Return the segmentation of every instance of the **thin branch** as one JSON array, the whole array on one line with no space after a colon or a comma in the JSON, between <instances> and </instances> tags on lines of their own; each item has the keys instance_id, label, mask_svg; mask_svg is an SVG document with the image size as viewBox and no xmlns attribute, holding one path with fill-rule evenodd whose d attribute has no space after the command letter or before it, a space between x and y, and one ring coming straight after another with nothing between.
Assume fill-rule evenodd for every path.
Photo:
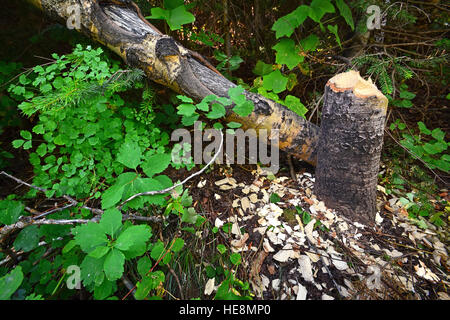
<instances>
[{"instance_id":1,"label":"thin branch","mask_svg":"<svg viewBox=\"0 0 450 320\"><path fill-rule=\"evenodd\" d=\"M178 187L183 185L188 181L194 177L201 174L202 173L215 161L219 154L222 148L224 139L222 131L220 131L221 135L221 141L218 149L216 153L213 157L207 164L207 165L197 172L191 175L181 182L176 184L171 187L162 190L156 191L152 191L142 192L134 195L125 200L117 207L120 211L123 206L123 205L132 200L138 197L147 195L151 195L164 194L169 192Z\"/></svg>"}]
</instances>

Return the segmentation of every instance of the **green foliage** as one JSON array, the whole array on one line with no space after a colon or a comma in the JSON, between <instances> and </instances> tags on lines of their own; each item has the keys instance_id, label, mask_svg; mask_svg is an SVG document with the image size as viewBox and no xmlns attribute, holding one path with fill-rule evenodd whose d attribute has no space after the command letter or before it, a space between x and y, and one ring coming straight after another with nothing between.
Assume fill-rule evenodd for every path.
<instances>
[{"instance_id":1,"label":"green foliage","mask_svg":"<svg viewBox=\"0 0 450 320\"><path fill-rule=\"evenodd\" d=\"M420 121L418 122L419 134L415 135L411 134L406 128L405 124L399 120L398 120L390 125L390 130L400 129L403 139L399 141L401 145L407 149L413 158L422 160L431 169L438 169L448 173L450 170L450 157L447 150L450 143L445 141L445 133L439 128L429 130L424 123Z\"/></svg>"},{"instance_id":2,"label":"green foliage","mask_svg":"<svg viewBox=\"0 0 450 320\"><path fill-rule=\"evenodd\" d=\"M195 16L187 10L189 10L188 6L185 5L183 0L164 0L164 8L156 7L151 9L151 16L145 18L152 19L161 19L166 21L172 31L177 30L182 28L182 25L191 23L195 21Z\"/></svg>"},{"instance_id":3,"label":"green foliage","mask_svg":"<svg viewBox=\"0 0 450 320\"><path fill-rule=\"evenodd\" d=\"M23 269L19 266L15 268L10 272L4 276L0 278L0 300L9 300L14 293L19 287L23 280L24 276L22 270Z\"/></svg>"},{"instance_id":4,"label":"green foliage","mask_svg":"<svg viewBox=\"0 0 450 320\"><path fill-rule=\"evenodd\" d=\"M240 65L240 64L245 61L238 55L234 55L229 57L224 53L218 50L214 50L214 56L219 62L220 63L216 66L217 70L224 72L225 72L226 75L228 71L234 71L238 69Z\"/></svg>"},{"instance_id":5,"label":"green foliage","mask_svg":"<svg viewBox=\"0 0 450 320\"><path fill-rule=\"evenodd\" d=\"M202 101L197 104L194 104L193 100L186 96L178 95L177 98L183 103L177 106L178 112L176 113L183 117L181 121L184 126L189 126L199 119L201 114L208 119L213 120L221 119L225 116L227 111L225 107L233 105L231 110L238 115L242 117L245 117L249 115L253 112L254 106L253 102L245 97L244 88L240 86L229 88L228 94L229 98L220 97L213 95L206 96ZM240 124L233 122L227 125L231 128L236 128L240 127ZM216 122L213 127L221 129L223 127L220 123Z\"/></svg>"}]
</instances>

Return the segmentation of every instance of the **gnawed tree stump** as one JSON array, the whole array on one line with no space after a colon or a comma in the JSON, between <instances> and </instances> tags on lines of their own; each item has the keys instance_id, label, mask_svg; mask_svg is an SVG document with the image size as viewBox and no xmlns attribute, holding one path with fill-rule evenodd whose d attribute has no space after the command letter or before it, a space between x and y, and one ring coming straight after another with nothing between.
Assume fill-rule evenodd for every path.
<instances>
[{"instance_id":1,"label":"gnawed tree stump","mask_svg":"<svg viewBox=\"0 0 450 320\"><path fill-rule=\"evenodd\" d=\"M384 127L388 100L376 87L371 81L364 80L357 71L351 71L339 74L329 80L326 86L317 153L317 160L315 190L317 197L325 202L327 207L338 209L351 219L363 222L373 221L376 213L376 193L377 179L384 132Z\"/></svg>"}]
</instances>

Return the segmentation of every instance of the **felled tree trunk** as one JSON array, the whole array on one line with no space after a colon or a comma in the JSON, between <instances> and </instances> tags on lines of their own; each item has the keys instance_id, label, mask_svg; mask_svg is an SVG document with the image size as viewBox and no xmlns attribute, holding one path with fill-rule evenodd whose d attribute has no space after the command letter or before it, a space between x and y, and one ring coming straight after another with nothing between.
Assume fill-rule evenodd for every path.
<instances>
[{"instance_id":1,"label":"felled tree trunk","mask_svg":"<svg viewBox=\"0 0 450 320\"><path fill-rule=\"evenodd\" d=\"M373 221L376 213L376 191L378 170L383 140L387 103L387 98L369 81L364 80L355 70L337 75L329 80L326 86L318 146L315 189L317 197L324 201L328 207L337 209L355 220L366 222Z\"/></svg>"},{"instance_id":2,"label":"felled tree trunk","mask_svg":"<svg viewBox=\"0 0 450 320\"><path fill-rule=\"evenodd\" d=\"M91 38L107 46L116 53L130 66L142 69L150 79L198 101L211 94L227 98L229 89L237 86L216 72L201 56L183 47L168 36L163 34L147 21L142 15L138 7L133 3L124 5L114 4L117 0L27 0L53 18L74 27ZM279 129L279 148L302 160L314 165L316 161L316 151L319 128L285 107L257 94L246 92L245 96L255 104L254 112L247 117L241 117L231 111L229 106L227 116L228 120L242 123L244 129L266 129L269 133L268 138L272 137L273 129Z\"/></svg>"}]
</instances>

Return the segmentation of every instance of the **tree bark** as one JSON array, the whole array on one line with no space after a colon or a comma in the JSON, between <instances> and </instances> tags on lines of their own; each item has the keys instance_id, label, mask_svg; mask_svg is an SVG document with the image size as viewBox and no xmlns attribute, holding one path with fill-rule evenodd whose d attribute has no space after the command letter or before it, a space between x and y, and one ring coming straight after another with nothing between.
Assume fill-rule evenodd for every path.
<instances>
[{"instance_id":1,"label":"tree bark","mask_svg":"<svg viewBox=\"0 0 450 320\"><path fill-rule=\"evenodd\" d=\"M93 39L107 46L124 60L129 66L142 69L150 79L198 101L211 94L221 97L228 97L228 89L237 86L221 75L213 71L199 55L185 48L168 36L163 34L147 21L142 15L138 7L134 3L127 5L114 4L109 0L27 0L51 17L65 24L69 21L74 20L74 8L78 9L80 25L77 29ZM231 111L232 106L228 106L227 120L242 123L244 129L252 128L257 130L262 129L268 130L270 139L274 129L279 129L279 148L300 159L314 165L316 161L316 150L319 131L317 126L307 121L289 109L260 95L245 91L245 96L255 104L254 112L249 117L241 117Z\"/></svg>"},{"instance_id":2,"label":"tree bark","mask_svg":"<svg viewBox=\"0 0 450 320\"><path fill-rule=\"evenodd\" d=\"M376 212L376 191L378 170L383 140L385 119L388 100L372 83L361 78L358 72L354 71L339 74L329 80L325 88L325 97L320 130L318 147L315 188L315 192L318 198L324 201L327 207L337 209L354 220L358 220L362 222L373 222Z\"/></svg>"}]
</instances>

